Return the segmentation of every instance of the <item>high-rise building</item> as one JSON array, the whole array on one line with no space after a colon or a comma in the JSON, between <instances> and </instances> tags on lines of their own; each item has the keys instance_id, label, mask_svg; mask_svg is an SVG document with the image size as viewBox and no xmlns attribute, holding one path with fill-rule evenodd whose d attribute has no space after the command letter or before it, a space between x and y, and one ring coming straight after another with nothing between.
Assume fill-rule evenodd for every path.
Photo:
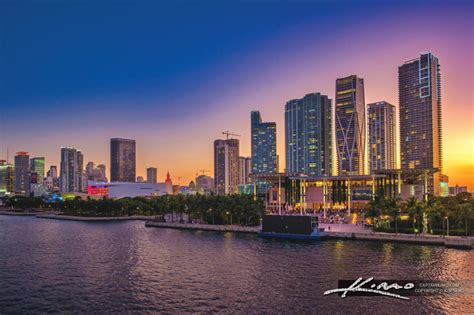
<instances>
[{"instance_id":1,"label":"high-rise building","mask_svg":"<svg viewBox=\"0 0 474 315\"><path fill-rule=\"evenodd\" d=\"M239 157L239 176L238 183L239 185L243 185L251 183L251 180L250 175L252 171L252 159L249 157L241 157L243 156Z\"/></svg>"},{"instance_id":2,"label":"high-rise building","mask_svg":"<svg viewBox=\"0 0 474 315\"><path fill-rule=\"evenodd\" d=\"M440 176L442 170L441 103L440 66L437 58L431 52L423 53L417 58L406 62L399 67L399 93L400 147L401 169L437 169L438 171L431 176L428 183L429 193L439 194Z\"/></svg>"},{"instance_id":3,"label":"high-rise building","mask_svg":"<svg viewBox=\"0 0 474 315\"><path fill-rule=\"evenodd\" d=\"M85 170L85 176L87 181L102 182L107 182L107 180L105 172L105 165L101 164L97 165L97 167L96 168L94 162L91 161L87 163Z\"/></svg>"},{"instance_id":4,"label":"high-rise building","mask_svg":"<svg viewBox=\"0 0 474 315\"><path fill-rule=\"evenodd\" d=\"M153 167L149 167L148 169L147 167L147 182L150 183L157 183L157 168Z\"/></svg>"},{"instance_id":5,"label":"high-rise building","mask_svg":"<svg viewBox=\"0 0 474 315\"><path fill-rule=\"evenodd\" d=\"M96 177L97 181L103 182L107 182L108 180L106 174L106 166L103 164L98 164L96 168Z\"/></svg>"},{"instance_id":6,"label":"high-rise building","mask_svg":"<svg viewBox=\"0 0 474 315\"><path fill-rule=\"evenodd\" d=\"M143 176L137 176L136 181L138 183L144 183L145 182Z\"/></svg>"},{"instance_id":7,"label":"high-rise building","mask_svg":"<svg viewBox=\"0 0 474 315\"><path fill-rule=\"evenodd\" d=\"M332 101L325 95L318 93L306 94L302 99L296 99L288 101L285 106L285 136L286 158L286 172L293 173L301 173L312 176L332 175Z\"/></svg>"},{"instance_id":8,"label":"high-rise building","mask_svg":"<svg viewBox=\"0 0 474 315\"><path fill-rule=\"evenodd\" d=\"M30 170L31 174L36 174L36 183L34 184L42 184L44 179L44 167L45 161L44 157L35 157L30 160Z\"/></svg>"},{"instance_id":9,"label":"high-rise building","mask_svg":"<svg viewBox=\"0 0 474 315\"><path fill-rule=\"evenodd\" d=\"M30 176L29 157L28 152L17 152L15 158L15 194L27 195L31 194L30 193Z\"/></svg>"},{"instance_id":10,"label":"high-rise building","mask_svg":"<svg viewBox=\"0 0 474 315\"><path fill-rule=\"evenodd\" d=\"M276 122L263 122L259 111L251 111L251 160L252 164L251 173L255 174L268 173L276 173L278 170L278 162L276 150Z\"/></svg>"},{"instance_id":11,"label":"high-rise building","mask_svg":"<svg viewBox=\"0 0 474 315\"><path fill-rule=\"evenodd\" d=\"M239 176L239 140L235 139L229 139L225 140L214 140L214 177L216 193L220 195L237 193L238 180Z\"/></svg>"},{"instance_id":12,"label":"high-rise building","mask_svg":"<svg viewBox=\"0 0 474 315\"><path fill-rule=\"evenodd\" d=\"M57 166L53 165L51 165L49 171L48 169L46 179L45 183L44 183L48 191L52 192L61 190L60 189L60 187L58 175Z\"/></svg>"},{"instance_id":13,"label":"high-rise building","mask_svg":"<svg viewBox=\"0 0 474 315\"><path fill-rule=\"evenodd\" d=\"M364 90L364 80L354 75L343 78L337 78L336 83L335 124L336 128L336 144L338 163L338 175L363 175L367 174L367 145L366 134L367 130L366 125L366 112Z\"/></svg>"},{"instance_id":14,"label":"high-rise building","mask_svg":"<svg viewBox=\"0 0 474 315\"><path fill-rule=\"evenodd\" d=\"M383 101L374 103L368 104L368 125L369 163L370 172L372 173L377 170L392 169L396 169L396 121L396 116L395 106L387 102Z\"/></svg>"},{"instance_id":15,"label":"high-rise building","mask_svg":"<svg viewBox=\"0 0 474 315\"><path fill-rule=\"evenodd\" d=\"M126 139L118 138L111 138L111 161L110 178L111 182L135 182L136 172L136 144L135 140Z\"/></svg>"},{"instance_id":16,"label":"high-rise building","mask_svg":"<svg viewBox=\"0 0 474 315\"><path fill-rule=\"evenodd\" d=\"M85 172L88 179L94 181L95 175L95 166L94 162L91 161L87 163L85 168Z\"/></svg>"},{"instance_id":17,"label":"high-rise building","mask_svg":"<svg viewBox=\"0 0 474 315\"><path fill-rule=\"evenodd\" d=\"M83 172L80 166L83 162L83 157L81 151L75 148L71 147L62 147L61 150L60 175L60 180L59 178L61 192L81 192L83 187Z\"/></svg>"},{"instance_id":18,"label":"high-rise building","mask_svg":"<svg viewBox=\"0 0 474 315\"><path fill-rule=\"evenodd\" d=\"M58 176L57 166L53 165L51 165L49 171L48 170L47 175L48 177L57 178Z\"/></svg>"},{"instance_id":19,"label":"high-rise building","mask_svg":"<svg viewBox=\"0 0 474 315\"><path fill-rule=\"evenodd\" d=\"M77 168L78 184L78 190L79 192L83 192L87 190L87 179L85 175L84 168L84 157L81 151L77 149L77 164L78 170Z\"/></svg>"},{"instance_id":20,"label":"high-rise building","mask_svg":"<svg viewBox=\"0 0 474 315\"><path fill-rule=\"evenodd\" d=\"M3 196L14 194L15 190L14 189L14 183L15 169L13 165L8 163L4 160L0 160L0 197L5 197Z\"/></svg>"}]
</instances>

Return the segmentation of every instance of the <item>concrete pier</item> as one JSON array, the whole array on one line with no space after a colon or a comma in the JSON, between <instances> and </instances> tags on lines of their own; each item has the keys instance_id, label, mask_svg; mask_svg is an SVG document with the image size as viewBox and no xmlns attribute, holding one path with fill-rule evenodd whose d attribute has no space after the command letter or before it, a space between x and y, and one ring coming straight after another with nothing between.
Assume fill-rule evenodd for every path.
<instances>
[{"instance_id":1,"label":"concrete pier","mask_svg":"<svg viewBox=\"0 0 474 315\"><path fill-rule=\"evenodd\" d=\"M155 227L166 228L185 229L196 230L213 231L224 232L247 233L251 233L256 234L260 228L259 226L251 227L240 226L230 225L223 225L201 224L179 223L160 222L152 221L147 221L145 224L146 227Z\"/></svg>"},{"instance_id":2,"label":"concrete pier","mask_svg":"<svg viewBox=\"0 0 474 315\"><path fill-rule=\"evenodd\" d=\"M356 232L338 231L325 231L325 237L337 239L347 239L369 241L395 242L430 245L439 245L448 247L468 249L472 249L474 242L474 238L470 237L457 237L453 236L445 237L430 235L400 234L372 232L366 230ZM146 221L145 226L150 227L184 229L197 230L242 233L252 233L256 234L260 229L260 226L251 227L247 227L224 225L194 224Z\"/></svg>"}]
</instances>

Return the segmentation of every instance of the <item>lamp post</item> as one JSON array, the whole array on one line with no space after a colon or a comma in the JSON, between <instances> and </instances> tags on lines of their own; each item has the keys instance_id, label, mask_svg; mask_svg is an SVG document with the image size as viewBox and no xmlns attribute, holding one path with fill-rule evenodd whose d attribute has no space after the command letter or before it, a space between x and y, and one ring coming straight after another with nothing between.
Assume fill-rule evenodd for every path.
<instances>
[{"instance_id":1,"label":"lamp post","mask_svg":"<svg viewBox=\"0 0 474 315\"><path fill-rule=\"evenodd\" d=\"M213 209L211 208L209 208L209 212L213 213L212 214L212 224L214 225L215 224L214 221L214 216Z\"/></svg>"},{"instance_id":2,"label":"lamp post","mask_svg":"<svg viewBox=\"0 0 474 315\"><path fill-rule=\"evenodd\" d=\"M445 217L447 224L447 236L449 236L449 217L447 216Z\"/></svg>"},{"instance_id":3,"label":"lamp post","mask_svg":"<svg viewBox=\"0 0 474 315\"><path fill-rule=\"evenodd\" d=\"M226 215L230 215L230 225L232 225L232 216L229 212L228 210L226 213Z\"/></svg>"}]
</instances>

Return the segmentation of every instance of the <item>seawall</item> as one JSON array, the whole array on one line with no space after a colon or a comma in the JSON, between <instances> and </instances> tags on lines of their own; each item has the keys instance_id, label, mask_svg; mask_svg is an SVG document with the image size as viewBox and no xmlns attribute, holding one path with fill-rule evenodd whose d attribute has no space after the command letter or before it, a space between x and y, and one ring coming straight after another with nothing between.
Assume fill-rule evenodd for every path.
<instances>
[{"instance_id":1,"label":"seawall","mask_svg":"<svg viewBox=\"0 0 474 315\"><path fill-rule=\"evenodd\" d=\"M359 240L368 241L397 242L427 245L433 245L467 249L472 249L474 242L474 238L470 237L456 237L454 236L444 237L428 235L401 234L362 232L335 232L325 231L326 238ZM223 225L195 224L146 221L144 226L149 227L168 228L210 231L244 233L257 233L261 226L251 227L247 227Z\"/></svg>"}]
</instances>

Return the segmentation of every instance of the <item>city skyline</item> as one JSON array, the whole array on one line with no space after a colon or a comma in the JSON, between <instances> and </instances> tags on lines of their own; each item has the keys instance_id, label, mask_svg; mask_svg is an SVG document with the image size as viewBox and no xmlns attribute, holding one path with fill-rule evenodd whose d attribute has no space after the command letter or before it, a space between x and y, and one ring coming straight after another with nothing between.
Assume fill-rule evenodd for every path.
<instances>
[{"instance_id":1,"label":"city skyline","mask_svg":"<svg viewBox=\"0 0 474 315\"><path fill-rule=\"evenodd\" d=\"M395 14L382 5L362 6L371 25L382 23L386 28L382 34L362 25L355 25L361 36L344 44L338 43L329 54L317 53L312 49L319 41L313 40L294 53L282 48L274 54L272 48L305 42L315 31L330 44L333 37L343 33L337 29L326 31L334 25L325 20L318 27L309 13L305 14L302 21L297 23L294 18L284 25L278 25L273 35L263 34L252 45L243 47L244 59L241 71L231 64L238 59L229 52L209 63L211 76L221 75L228 80L233 72L237 75L225 85L212 80L189 91L188 95L172 100L164 113L161 104L164 96L177 95L172 87L160 96L152 95L153 87L137 84L126 89L129 94L113 93L121 88L116 86L109 92L68 94L74 88L68 87L62 96L52 95L29 100L16 97L15 90L2 89L1 108L4 114L1 119L0 159L6 159L6 147L10 153L10 163L16 151L29 151L31 156L45 156L45 170L51 165L59 166L60 146L65 144L82 149L85 161L93 161L110 169L108 146L109 139L118 136L137 140L137 176L144 176L146 167L160 165L159 180L168 169L172 176L182 176L182 183L187 183L194 178L199 169L213 169L212 141L220 136L221 130L231 130L242 135L240 139L240 156L250 156L250 131L247 113L254 109L264 113L266 121L276 121L278 130L277 145L281 171L285 164L283 124L285 102L317 90L334 100L334 79L353 74L365 79L365 104L385 100L399 108L397 68L405 62L428 50L440 59L443 89L443 172L449 176L450 185L468 185L470 189L474 189L474 168L472 112L472 46L467 45L472 24L467 13L473 6L466 3L455 8L434 3L416 20L398 26ZM186 70L174 76L176 87L189 87L201 73ZM27 104L26 108L42 108L41 112L30 117L20 115L17 104ZM210 105L187 112L188 107L179 108L176 104L184 102L189 98L194 98L194 103ZM350 61L340 60L340 50L352 46L356 54ZM46 122L42 129L26 128L39 118ZM73 109L81 111L78 118L64 119ZM427 27L423 23L441 14L443 18ZM204 94L217 90L216 98L212 100ZM55 124L47 124L46 117L55 117ZM12 79L5 87L18 87ZM316 70L324 75L310 76ZM6 69L7 78L15 77ZM88 91L83 85L78 93ZM376 8L381 12L380 17L375 15ZM267 77L265 84L258 82ZM232 100L222 103L232 95ZM398 45L401 39L406 45ZM157 74L160 68L154 64ZM271 63L262 61L272 59Z\"/></svg>"}]
</instances>

